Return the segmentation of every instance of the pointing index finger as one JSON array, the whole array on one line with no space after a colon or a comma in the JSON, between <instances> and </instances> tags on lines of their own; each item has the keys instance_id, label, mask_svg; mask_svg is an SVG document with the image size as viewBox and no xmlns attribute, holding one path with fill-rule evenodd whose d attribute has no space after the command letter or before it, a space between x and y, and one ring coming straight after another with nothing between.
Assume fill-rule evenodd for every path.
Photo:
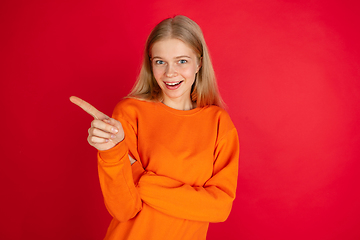
<instances>
[{"instance_id":1,"label":"pointing index finger","mask_svg":"<svg viewBox=\"0 0 360 240\"><path fill-rule=\"evenodd\" d=\"M70 99L70 101L80 107L85 111L96 119L102 120L110 118L108 116L103 113L99 111L94 107L90 104L83 100L77 97L73 96L71 96Z\"/></svg>"}]
</instances>

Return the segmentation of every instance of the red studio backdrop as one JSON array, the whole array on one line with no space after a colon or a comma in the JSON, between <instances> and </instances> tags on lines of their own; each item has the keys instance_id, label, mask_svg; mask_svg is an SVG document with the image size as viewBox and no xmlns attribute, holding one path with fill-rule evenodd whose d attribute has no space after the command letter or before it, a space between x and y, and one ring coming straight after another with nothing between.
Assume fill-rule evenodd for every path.
<instances>
[{"instance_id":1,"label":"red studio backdrop","mask_svg":"<svg viewBox=\"0 0 360 240\"><path fill-rule=\"evenodd\" d=\"M12 240L25 239L79 239L94 240L103 238L110 220L104 205L97 174L96 151L86 143L87 131L92 118L69 101L71 94L83 98L105 113L110 114L116 103L129 92L139 71L144 43L149 32L160 20L178 14L186 15L196 21L202 28L210 50L222 95L228 107L228 111L239 132L241 149L237 196L227 222L210 224L208 240L223 239L296 239L360 239L360 196L359 192L360 148L360 34L359 1L322 0L304 1L297 0L183 1L105 1L95 0L77 1L43 0L34 1L4 0L0 2L0 42L1 152L2 158L0 171L1 197L0 239Z\"/></svg>"}]
</instances>

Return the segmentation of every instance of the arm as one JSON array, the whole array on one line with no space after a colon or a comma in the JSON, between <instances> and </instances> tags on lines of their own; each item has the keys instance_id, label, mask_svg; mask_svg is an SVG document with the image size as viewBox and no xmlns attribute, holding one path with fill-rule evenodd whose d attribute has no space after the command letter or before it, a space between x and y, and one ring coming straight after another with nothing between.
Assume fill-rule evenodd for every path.
<instances>
[{"instance_id":1,"label":"arm","mask_svg":"<svg viewBox=\"0 0 360 240\"><path fill-rule=\"evenodd\" d=\"M202 187L194 187L164 176L159 176L150 172L145 173L140 179L137 189L143 202L156 209L171 216L190 220L212 222L220 222L226 220L230 212L235 195L237 182L239 147L237 132L235 128L225 135L218 143L214 152L214 158L213 175Z\"/></svg>"},{"instance_id":2,"label":"arm","mask_svg":"<svg viewBox=\"0 0 360 240\"><path fill-rule=\"evenodd\" d=\"M134 181L142 174L143 170L138 161L131 165L129 160L127 147L125 142L120 142L118 145L111 149L106 151L99 151L98 156L98 168L100 184L104 198L105 204L110 214L119 221L126 221L134 217L142 208L142 203L139 195L135 187Z\"/></svg>"},{"instance_id":3,"label":"arm","mask_svg":"<svg viewBox=\"0 0 360 240\"><path fill-rule=\"evenodd\" d=\"M140 163L133 158L138 159L137 151L132 148L128 148L124 137L127 136L126 140L130 143L130 146L136 146L136 135L134 130L128 122L124 121L125 130L120 122L115 119L116 115L112 114L114 118L110 118L85 101L77 97L73 96L69 100L94 117L89 130L88 142L92 146L99 150L98 155L98 168L101 188L104 196L106 206L111 215L121 221L126 221L134 216L141 210L142 204L141 200L136 190L134 182L137 182L144 171ZM130 154L134 152L137 154Z\"/></svg>"},{"instance_id":4,"label":"arm","mask_svg":"<svg viewBox=\"0 0 360 240\"><path fill-rule=\"evenodd\" d=\"M125 134L125 139L113 148L106 151L98 151L98 168L100 184L104 198L105 204L110 214L119 221L126 221L134 217L142 208L142 202L135 185L139 180L140 176L145 172L140 161L130 162L132 158L139 159L138 154L134 146L136 146L136 135L133 128L128 122L117 117L121 121Z\"/></svg>"}]
</instances>

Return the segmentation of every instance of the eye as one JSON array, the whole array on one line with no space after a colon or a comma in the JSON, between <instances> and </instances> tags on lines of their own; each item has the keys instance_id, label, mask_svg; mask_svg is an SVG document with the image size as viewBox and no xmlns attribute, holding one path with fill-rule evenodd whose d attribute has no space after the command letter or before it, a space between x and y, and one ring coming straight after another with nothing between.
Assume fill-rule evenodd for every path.
<instances>
[{"instance_id":1,"label":"eye","mask_svg":"<svg viewBox=\"0 0 360 240\"><path fill-rule=\"evenodd\" d=\"M181 59L183 60L179 60L180 65L181 64L183 64L187 63L187 60Z\"/></svg>"},{"instance_id":2,"label":"eye","mask_svg":"<svg viewBox=\"0 0 360 240\"><path fill-rule=\"evenodd\" d=\"M156 60L155 63L155 64L160 65L164 64L164 61L160 60Z\"/></svg>"}]
</instances>

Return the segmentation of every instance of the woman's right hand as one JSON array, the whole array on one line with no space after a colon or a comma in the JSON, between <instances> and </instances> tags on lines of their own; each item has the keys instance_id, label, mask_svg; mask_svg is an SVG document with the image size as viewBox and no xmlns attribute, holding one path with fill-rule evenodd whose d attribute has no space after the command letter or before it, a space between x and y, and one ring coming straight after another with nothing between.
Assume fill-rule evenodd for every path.
<instances>
[{"instance_id":1,"label":"woman's right hand","mask_svg":"<svg viewBox=\"0 0 360 240\"><path fill-rule=\"evenodd\" d=\"M70 101L82 108L86 112L94 117L94 119L91 123L91 126L88 131L89 133L88 140L89 144L97 149L102 151L107 150L112 148L124 139L124 131L120 122L114 119L109 117L103 113L99 111L91 105L85 101L77 97L74 96L70 97Z\"/></svg>"}]
</instances>

